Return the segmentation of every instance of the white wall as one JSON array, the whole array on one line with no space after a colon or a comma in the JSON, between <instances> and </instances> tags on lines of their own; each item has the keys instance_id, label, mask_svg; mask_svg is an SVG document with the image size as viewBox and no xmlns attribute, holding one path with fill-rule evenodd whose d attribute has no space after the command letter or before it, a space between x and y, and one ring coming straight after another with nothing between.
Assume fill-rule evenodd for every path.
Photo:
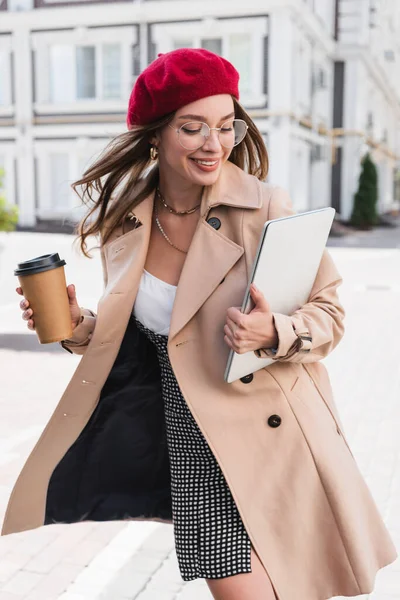
<instances>
[{"instance_id":1,"label":"white wall","mask_svg":"<svg viewBox=\"0 0 400 600\"><path fill-rule=\"evenodd\" d=\"M271 160L270 181L286 187L290 192L295 209L299 212L330 205L331 168L328 137L318 133L318 127L322 125L328 129L332 126L333 70L333 53L328 52L318 36L312 33L306 20L301 21L297 13L295 19L289 8L283 9L272 12L270 20L269 110L278 116L271 116L269 133ZM320 9L325 6L325 17L333 11L333 1L327 0L319 4ZM321 19L315 23L326 36L330 24ZM312 129L298 124L298 120L303 118L312 122ZM306 19L308 13L301 12Z\"/></svg>"},{"instance_id":2,"label":"white wall","mask_svg":"<svg viewBox=\"0 0 400 600\"><path fill-rule=\"evenodd\" d=\"M400 99L399 76L400 47L393 37L393 24L397 22L399 27L400 4L393 5L392 22L383 14L378 13L371 15L364 4L354 0L341 4L341 10L344 10L340 24L340 41L338 47L338 55L345 63L344 128L356 132L346 134L342 140L343 153L342 176L342 216L345 220L350 219L360 171L360 160L368 149L378 169L379 185L378 212L382 213L394 208L393 180L396 161L384 152L386 147L392 152L399 152L397 133L400 125ZM385 59L385 50L392 50L397 58L394 62ZM368 138L382 147L375 149L367 146ZM351 23L355 28L350 30Z\"/></svg>"}]
</instances>

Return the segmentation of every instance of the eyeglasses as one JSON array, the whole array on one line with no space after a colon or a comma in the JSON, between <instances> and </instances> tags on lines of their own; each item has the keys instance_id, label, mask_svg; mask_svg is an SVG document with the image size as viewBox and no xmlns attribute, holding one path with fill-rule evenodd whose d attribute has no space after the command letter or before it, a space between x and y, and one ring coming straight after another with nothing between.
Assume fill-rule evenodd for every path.
<instances>
[{"instance_id":1,"label":"eyeglasses","mask_svg":"<svg viewBox=\"0 0 400 600\"><path fill-rule=\"evenodd\" d=\"M227 148L232 148L238 145L245 137L249 126L242 119L231 119L218 128L210 128L205 122L190 122L184 123L178 130L169 124L169 126L177 133L179 142L184 149L195 150L203 146L211 134L211 131L214 130L218 132L218 137L221 145Z\"/></svg>"}]
</instances>

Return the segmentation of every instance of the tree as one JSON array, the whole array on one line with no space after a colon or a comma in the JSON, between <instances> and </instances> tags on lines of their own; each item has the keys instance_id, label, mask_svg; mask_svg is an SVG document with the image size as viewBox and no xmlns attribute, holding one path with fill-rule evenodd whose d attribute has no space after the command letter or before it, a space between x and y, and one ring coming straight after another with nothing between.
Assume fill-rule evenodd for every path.
<instances>
[{"instance_id":1,"label":"tree","mask_svg":"<svg viewBox=\"0 0 400 600\"><path fill-rule=\"evenodd\" d=\"M11 205L7 204L5 196L3 192L3 184L4 170L0 168L0 231L5 231L7 232L14 231L18 222L18 215L19 213L17 205Z\"/></svg>"},{"instance_id":2,"label":"tree","mask_svg":"<svg viewBox=\"0 0 400 600\"><path fill-rule=\"evenodd\" d=\"M361 162L362 168L359 179L359 185L358 190L354 197L354 203L351 217L350 224L360 229L369 229L373 226L378 224L378 216L376 211L378 196L378 175L376 167L368 152L363 158Z\"/></svg>"}]
</instances>

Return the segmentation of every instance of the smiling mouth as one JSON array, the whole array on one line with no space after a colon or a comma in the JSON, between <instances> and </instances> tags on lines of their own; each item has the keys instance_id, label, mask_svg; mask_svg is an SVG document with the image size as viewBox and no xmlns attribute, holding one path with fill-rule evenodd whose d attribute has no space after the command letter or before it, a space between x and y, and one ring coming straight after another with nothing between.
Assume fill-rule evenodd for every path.
<instances>
[{"instance_id":1,"label":"smiling mouth","mask_svg":"<svg viewBox=\"0 0 400 600\"><path fill-rule=\"evenodd\" d=\"M215 166L219 161L219 159L211 161L212 160L203 160L192 158L190 159L197 163L204 166Z\"/></svg>"}]
</instances>

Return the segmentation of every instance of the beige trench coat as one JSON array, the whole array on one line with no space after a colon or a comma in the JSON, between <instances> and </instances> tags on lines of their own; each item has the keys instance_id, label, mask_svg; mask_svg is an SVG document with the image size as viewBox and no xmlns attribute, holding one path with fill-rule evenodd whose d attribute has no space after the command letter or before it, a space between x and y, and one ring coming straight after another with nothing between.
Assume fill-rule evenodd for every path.
<instances>
[{"instance_id":1,"label":"beige trench coat","mask_svg":"<svg viewBox=\"0 0 400 600\"><path fill-rule=\"evenodd\" d=\"M241 304L262 227L266 220L293 214L289 197L283 190L262 183L228 162L216 184L206 189L202 202L200 219L179 282L172 316L168 346L170 360L185 399L225 475L253 545L269 575L279 600L325 600L337 595L354 596L372 592L377 571L397 558L396 550L348 445L336 407L327 370L321 361L338 345L344 333L344 312L336 291L342 280L326 249L308 302L291 316L274 314L280 344L272 365L256 372L251 382L224 383L223 376L229 349L222 338L227 308ZM105 290L99 302L97 314L83 309L85 317L65 347L83 356L53 415L19 476L9 502L2 531L3 535L43 526L47 490L52 472L88 423L115 360L130 317L148 249L154 198L153 194L133 210L138 220L127 219L102 248ZM306 332L311 336L311 351L299 350L297 334ZM207 221L211 216L220 218L221 226L217 231ZM281 422L277 428L269 419L271 415L279 415Z\"/></svg>"}]
</instances>

